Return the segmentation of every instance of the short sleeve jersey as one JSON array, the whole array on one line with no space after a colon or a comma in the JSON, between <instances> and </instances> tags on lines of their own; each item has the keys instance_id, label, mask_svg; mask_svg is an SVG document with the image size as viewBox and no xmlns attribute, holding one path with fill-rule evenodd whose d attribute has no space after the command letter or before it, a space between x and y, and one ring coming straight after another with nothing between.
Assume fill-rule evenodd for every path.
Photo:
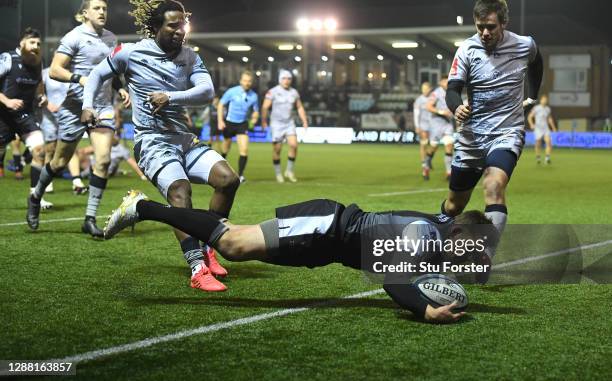
<instances>
[{"instance_id":1,"label":"short sleeve jersey","mask_svg":"<svg viewBox=\"0 0 612 381\"><path fill-rule=\"evenodd\" d=\"M281 85L277 85L266 93L265 98L272 101L272 110L270 116L270 122L271 126L279 125L280 126L285 126L293 123L292 116L295 105L300 96L297 90L293 88L285 89Z\"/></svg>"},{"instance_id":2,"label":"short sleeve jersey","mask_svg":"<svg viewBox=\"0 0 612 381\"><path fill-rule=\"evenodd\" d=\"M113 50L117 44L117 37L112 33L104 28L100 36L85 25L79 25L69 32L61 39L57 52L71 57L70 67L69 70L73 73L84 76L88 76L95 66L104 60ZM98 92L94 101L94 106L107 106L112 105L112 78L103 83L102 89ZM76 83L71 83L68 90L67 97L75 98L81 100L83 96L83 87Z\"/></svg>"},{"instance_id":3,"label":"short sleeve jersey","mask_svg":"<svg viewBox=\"0 0 612 381\"><path fill-rule=\"evenodd\" d=\"M511 130L524 128L524 117L522 103L524 99L524 81L528 66L535 58L537 54L537 47L532 37L518 35L506 30L502 40L493 51L487 51L476 34L464 41L457 51L453 61L449 75L449 82L456 80L464 82L467 87L468 99L472 109L471 117L465 122L463 128L477 134L501 135Z\"/></svg>"}]
</instances>

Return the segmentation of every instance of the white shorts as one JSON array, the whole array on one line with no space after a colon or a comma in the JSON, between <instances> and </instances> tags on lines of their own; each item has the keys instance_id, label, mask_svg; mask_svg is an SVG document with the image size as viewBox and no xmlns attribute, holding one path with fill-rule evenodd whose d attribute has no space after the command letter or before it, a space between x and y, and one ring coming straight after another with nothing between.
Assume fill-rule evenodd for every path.
<instances>
[{"instance_id":1,"label":"white shorts","mask_svg":"<svg viewBox=\"0 0 612 381\"><path fill-rule=\"evenodd\" d=\"M439 144L448 145L454 143L453 133L454 133L452 125L448 124L444 124L446 125L432 126L429 131L429 142L431 146L435 147Z\"/></svg>"},{"instance_id":2,"label":"white shorts","mask_svg":"<svg viewBox=\"0 0 612 381\"><path fill-rule=\"evenodd\" d=\"M550 132L547 126L546 129L537 128L537 126L534 131L534 136L536 140L539 140L545 137L546 136L550 136Z\"/></svg>"},{"instance_id":3,"label":"white shorts","mask_svg":"<svg viewBox=\"0 0 612 381\"><path fill-rule=\"evenodd\" d=\"M272 143L281 143L285 141L288 136L296 135L296 129L295 124L291 124L283 125L277 125L271 124L270 126L272 137Z\"/></svg>"},{"instance_id":4,"label":"white shorts","mask_svg":"<svg viewBox=\"0 0 612 381\"><path fill-rule=\"evenodd\" d=\"M167 199L168 190L175 181L186 180L196 184L206 184L211 171L215 164L226 160L214 150L203 144L192 134L167 134L145 133L136 137L136 143L134 147L134 154L139 166L146 176L158 189L163 196Z\"/></svg>"},{"instance_id":5,"label":"white shorts","mask_svg":"<svg viewBox=\"0 0 612 381\"><path fill-rule=\"evenodd\" d=\"M454 147L455 151L452 166L463 169L483 170L486 165L486 159L490 152L499 149L508 150L514 153L517 159L520 158L525 141L525 132L523 128L509 130L497 135L487 134L478 134L470 131L462 130L459 133L459 137Z\"/></svg>"},{"instance_id":6,"label":"white shorts","mask_svg":"<svg viewBox=\"0 0 612 381\"><path fill-rule=\"evenodd\" d=\"M45 143L51 143L56 141L58 137L58 126L57 119L55 115L47 111L43 111L43 115L40 127L43 133Z\"/></svg>"},{"instance_id":7,"label":"white shorts","mask_svg":"<svg viewBox=\"0 0 612 381\"><path fill-rule=\"evenodd\" d=\"M82 102L74 98L66 98L60 109L56 115L59 127L58 132L59 139L66 142L73 142L79 140L87 129L87 126L80 121L82 110ZM114 130L114 108L110 105L104 105L94 107L100 121L96 127L107 128Z\"/></svg>"}]
</instances>

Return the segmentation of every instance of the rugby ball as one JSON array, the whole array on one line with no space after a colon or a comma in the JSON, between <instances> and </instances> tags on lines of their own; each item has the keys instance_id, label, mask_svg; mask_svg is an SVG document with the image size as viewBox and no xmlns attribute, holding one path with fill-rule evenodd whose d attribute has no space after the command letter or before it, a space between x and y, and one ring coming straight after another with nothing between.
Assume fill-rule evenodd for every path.
<instances>
[{"instance_id":1,"label":"rugby ball","mask_svg":"<svg viewBox=\"0 0 612 381\"><path fill-rule=\"evenodd\" d=\"M438 307L450 304L457 300L457 305L456 310L464 310L468 305L468 296L466 291L461 284L450 278L441 274L427 274L419 277L414 281L414 284L418 290L422 298L434 307Z\"/></svg>"}]
</instances>

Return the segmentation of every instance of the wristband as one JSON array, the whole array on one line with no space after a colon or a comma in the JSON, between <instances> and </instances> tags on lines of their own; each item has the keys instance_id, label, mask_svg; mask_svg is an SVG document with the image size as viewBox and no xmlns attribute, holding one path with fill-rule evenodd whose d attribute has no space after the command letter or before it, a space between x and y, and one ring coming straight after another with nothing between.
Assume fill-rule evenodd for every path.
<instances>
[{"instance_id":1,"label":"wristband","mask_svg":"<svg viewBox=\"0 0 612 381\"><path fill-rule=\"evenodd\" d=\"M70 77L70 82L75 83L80 83L80 79L82 78L82 75L78 74L72 74L71 79Z\"/></svg>"},{"instance_id":2,"label":"wristband","mask_svg":"<svg viewBox=\"0 0 612 381\"><path fill-rule=\"evenodd\" d=\"M532 105L536 103L536 101L530 98L527 98L525 101L527 105Z\"/></svg>"}]
</instances>

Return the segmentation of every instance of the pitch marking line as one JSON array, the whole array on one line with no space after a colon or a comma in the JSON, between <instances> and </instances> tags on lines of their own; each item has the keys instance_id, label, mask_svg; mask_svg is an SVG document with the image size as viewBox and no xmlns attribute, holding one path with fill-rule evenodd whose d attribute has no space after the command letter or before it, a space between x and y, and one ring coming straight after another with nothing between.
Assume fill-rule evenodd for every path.
<instances>
[{"instance_id":1,"label":"pitch marking line","mask_svg":"<svg viewBox=\"0 0 612 381\"><path fill-rule=\"evenodd\" d=\"M206 333L213 332L275 318L307 311L316 308L322 304L305 307L284 309L273 312L261 314L229 321L203 326L193 329L180 331L175 333L146 339L126 344L83 353L61 359L54 359L48 361L67 362L82 362L94 360L103 357L145 348L161 343L168 342ZM494 265L492 269L498 269L548 258L583 250L604 246L612 244L612 240L604 241L549 253L538 256L502 263L498 265ZM384 293L384 289L378 289L347 296L340 299L355 299L362 298Z\"/></svg>"},{"instance_id":2,"label":"pitch marking line","mask_svg":"<svg viewBox=\"0 0 612 381\"><path fill-rule=\"evenodd\" d=\"M367 196L370 197L385 197L401 195L417 194L424 193L432 193L437 192L446 191L449 189L447 188L437 188L433 189L418 189L406 191L393 192L368 194Z\"/></svg>"},{"instance_id":3,"label":"pitch marking line","mask_svg":"<svg viewBox=\"0 0 612 381\"><path fill-rule=\"evenodd\" d=\"M178 340L184 338L231 328L274 318L303 312L317 307L311 305L310 307L290 308L229 321L200 327L194 329L181 331L176 333L147 339L127 344L89 352L64 358L59 360L51 360L49 361L70 362L80 362L92 360L102 357L144 348L161 343ZM350 299L366 297L382 293L384 289L377 289L345 297L341 299Z\"/></svg>"},{"instance_id":4,"label":"pitch marking line","mask_svg":"<svg viewBox=\"0 0 612 381\"><path fill-rule=\"evenodd\" d=\"M71 218L44 220L39 221L40 224L48 223L63 222L75 221L79 221L84 219L84 217L73 217ZM0 227L16 226L27 225L27 222L23 221L25 222L20 222L6 223L0 224ZM99 218L104 218L104 219L109 217L109 215L104 215L102 216L96 216Z\"/></svg>"}]
</instances>

